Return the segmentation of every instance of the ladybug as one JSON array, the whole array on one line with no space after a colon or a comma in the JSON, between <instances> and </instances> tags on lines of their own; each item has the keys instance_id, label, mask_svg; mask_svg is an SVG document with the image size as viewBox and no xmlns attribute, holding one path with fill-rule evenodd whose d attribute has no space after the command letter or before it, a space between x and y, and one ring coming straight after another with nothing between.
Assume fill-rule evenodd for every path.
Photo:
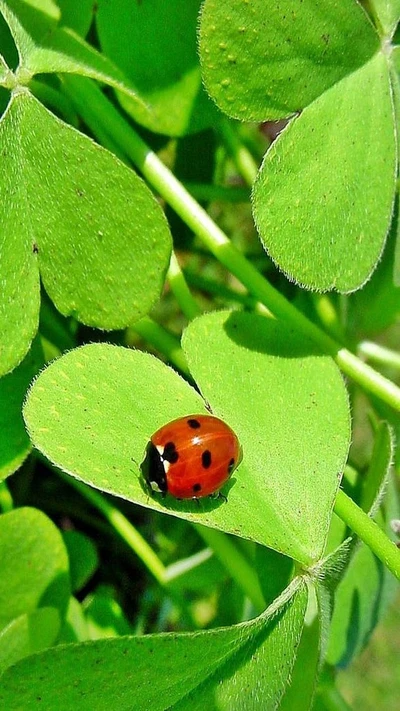
<instances>
[{"instance_id":1,"label":"ladybug","mask_svg":"<svg viewBox=\"0 0 400 711\"><path fill-rule=\"evenodd\" d=\"M152 490L164 494L168 493L178 499L197 499L217 492L223 486L239 463L241 451L237 436L229 426L217 417L210 415L190 415L176 419L160 428L152 436L147 449L146 462L146 480Z\"/></svg>"}]
</instances>

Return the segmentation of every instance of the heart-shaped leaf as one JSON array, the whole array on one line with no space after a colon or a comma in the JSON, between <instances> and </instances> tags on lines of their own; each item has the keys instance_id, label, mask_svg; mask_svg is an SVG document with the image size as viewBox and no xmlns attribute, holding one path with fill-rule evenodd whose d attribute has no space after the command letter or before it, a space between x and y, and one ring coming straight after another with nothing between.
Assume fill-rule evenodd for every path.
<instances>
[{"instance_id":1,"label":"heart-shaped leaf","mask_svg":"<svg viewBox=\"0 0 400 711\"><path fill-rule=\"evenodd\" d=\"M33 443L56 464L90 484L128 499L258 541L306 563L317 560L322 552L333 502L349 444L349 421L347 397L342 380L332 360L318 352L300 336L274 321L259 317L222 313L197 319L189 328L184 343L193 372L215 413L228 421L238 434L244 451L244 459L230 485L228 506L217 500L203 499L199 502L150 499L138 473L149 438L160 426L179 416L206 412L200 396L175 373L148 355L105 345L92 345L70 352L49 366L34 383L25 405L25 418ZM257 381L257 398L248 399Z\"/></svg>"},{"instance_id":2,"label":"heart-shaped leaf","mask_svg":"<svg viewBox=\"0 0 400 711\"><path fill-rule=\"evenodd\" d=\"M62 697L63 711L75 711L83 705L98 711L123 711L133 708L138 711L163 711L167 709L200 711L217 708L221 711L237 711L254 708L254 698L262 699L262 708L266 711L276 709L289 678L302 628L307 600L307 587L298 578L260 618L239 625L189 634L169 634L117 638L55 648L23 660L5 672L0 683L0 704L9 711L32 707L40 699L41 711L55 711Z\"/></svg>"},{"instance_id":3,"label":"heart-shaped leaf","mask_svg":"<svg viewBox=\"0 0 400 711\"><path fill-rule=\"evenodd\" d=\"M277 119L304 110L300 117L289 125L267 154L254 190L254 216L264 245L277 265L294 281L311 289L324 290L333 288L346 293L361 287L372 273L381 255L392 214L396 174L396 146L392 91L394 79L389 78L390 56L386 49L379 53L379 38L363 8L354 0L338 3L334 0L305 0L294 7L291 0L284 0L268 10L267 19L263 0L228 0L223 6L214 0L205 0L202 18L200 45L206 85L219 106L232 116L245 119ZM395 17L396 11L388 8L388 16Z\"/></svg>"},{"instance_id":4,"label":"heart-shaped leaf","mask_svg":"<svg viewBox=\"0 0 400 711\"><path fill-rule=\"evenodd\" d=\"M253 200L254 216L263 244L274 261L293 280L312 289L325 290L334 288L341 292L350 292L361 286L368 278L379 260L391 221L395 191L396 171L396 143L389 72L386 57L378 53L369 63L327 91L290 123L267 153L254 187Z\"/></svg>"},{"instance_id":5,"label":"heart-shaped leaf","mask_svg":"<svg viewBox=\"0 0 400 711\"><path fill-rule=\"evenodd\" d=\"M37 326L39 299L39 270L46 291L64 316L71 314L86 324L106 329L123 328L144 315L159 295L169 261L171 246L170 233L162 210L141 179L112 155L54 116L26 91L13 98L0 124L0 143L2 154L2 192L10 198L2 202L1 217L3 248L1 265L4 290L0 308L1 339L0 362L3 373L15 366L25 353Z\"/></svg>"},{"instance_id":6,"label":"heart-shaped leaf","mask_svg":"<svg viewBox=\"0 0 400 711\"><path fill-rule=\"evenodd\" d=\"M208 91L222 110L236 118L253 121L278 119L293 114L306 106L327 89L370 59L379 47L379 38L363 9L353 0L338 3L337 0L304 0L295 4L290 0L281 0L277 3L269 3L267 12L264 0L226 0L222 3L217 0L206 0L203 7L200 30L200 49L204 79Z\"/></svg>"}]
</instances>

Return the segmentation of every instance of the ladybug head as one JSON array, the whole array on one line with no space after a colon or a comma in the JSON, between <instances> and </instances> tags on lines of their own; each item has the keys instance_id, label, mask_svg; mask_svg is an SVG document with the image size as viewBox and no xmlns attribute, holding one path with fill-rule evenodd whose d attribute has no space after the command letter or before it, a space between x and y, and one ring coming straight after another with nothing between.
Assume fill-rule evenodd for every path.
<instances>
[{"instance_id":1,"label":"ladybug head","mask_svg":"<svg viewBox=\"0 0 400 711\"><path fill-rule=\"evenodd\" d=\"M150 441L146 450L146 455L142 465L142 471L145 479L148 485L153 491L164 494L166 493L168 488L167 483L164 461L156 446Z\"/></svg>"}]
</instances>

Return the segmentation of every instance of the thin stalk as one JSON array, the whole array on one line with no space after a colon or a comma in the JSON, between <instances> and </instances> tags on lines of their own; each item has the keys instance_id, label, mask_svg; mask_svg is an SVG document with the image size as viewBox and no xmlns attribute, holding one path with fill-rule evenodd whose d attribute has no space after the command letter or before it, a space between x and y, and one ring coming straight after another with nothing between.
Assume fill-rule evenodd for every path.
<instances>
[{"instance_id":1,"label":"thin stalk","mask_svg":"<svg viewBox=\"0 0 400 711\"><path fill-rule=\"evenodd\" d=\"M152 187L162 196L224 266L240 280L242 284L278 318L281 318L310 338L325 352L331 355L344 373L351 377L368 392L372 393L395 409L400 410L400 388L344 348L312 322L291 303L258 272L237 249L201 206L196 202L172 173L150 149L91 80L64 75L64 81L67 92L86 122L96 135L97 125L107 130L110 135L141 171Z\"/></svg>"},{"instance_id":2,"label":"thin stalk","mask_svg":"<svg viewBox=\"0 0 400 711\"><path fill-rule=\"evenodd\" d=\"M167 277L172 291L183 313L188 320L192 320L201 313L201 310L197 304L189 288L174 251L173 251L171 255L170 263Z\"/></svg>"},{"instance_id":3,"label":"thin stalk","mask_svg":"<svg viewBox=\"0 0 400 711\"><path fill-rule=\"evenodd\" d=\"M264 611L266 606L264 598L256 571L239 548L235 545L230 537L220 531L199 525L193 526L206 543L214 552L233 579L253 604L256 610L260 614Z\"/></svg>"},{"instance_id":4,"label":"thin stalk","mask_svg":"<svg viewBox=\"0 0 400 711\"><path fill-rule=\"evenodd\" d=\"M342 489L339 489L334 508L335 513L344 521L384 564L393 574L396 578L400 580L400 549L393 543L376 523L360 508L355 503L350 497L346 495Z\"/></svg>"},{"instance_id":5,"label":"thin stalk","mask_svg":"<svg viewBox=\"0 0 400 711\"><path fill-rule=\"evenodd\" d=\"M257 175L258 167L253 157L248 149L244 145L238 135L234 125L226 119L222 119L219 125L219 131L240 175L248 186L252 186Z\"/></svg>"},{"instance_id":6,"label":"thin stalk","mask_svg":"<svg viewBox=\"0 0 400 711\"><path fill-rule=\"evenodd\" d=\"M345 340L345 335L336 310L333 305L331 300L327 294L314 294L312 295L314 307L325 329L335 338L342 342Z\"/></svg>"},{"instance_id":7,"label":"thin stalk","mask_svg":"<svg viewBox=\"0 0 400 711\"><path fill-rule=\"evenodd\" d=\"M359 355L379 365L388 366L400 370L400 354L392 350L375 343L368 341L364 341L359 343L357 350Z\"/></svg>"},{"instance_id":8,"label":"thin stalk","mask_svg":"<svg viewBox=\"0 0 400 711\"><path fill-rule=\"evenodd\" d=\"M202 550L184 559L179 560L169 565L166 570L167 579L169 583L176 580L180 577L200 566L212 558L214 552L209 548L203 548Z\"/></svg>"}]
</instances>

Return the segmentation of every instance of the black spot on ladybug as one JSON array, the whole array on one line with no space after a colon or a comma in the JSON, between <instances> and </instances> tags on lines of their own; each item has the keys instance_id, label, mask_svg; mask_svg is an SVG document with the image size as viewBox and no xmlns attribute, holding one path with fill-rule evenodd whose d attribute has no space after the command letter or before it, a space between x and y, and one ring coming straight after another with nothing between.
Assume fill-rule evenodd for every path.
<instances>
[{"instance_id":1,"label":"black spot on ladybug","mask_svg":"<svg viewBox=\"0 0 400 711\"><path fill-rule=\"evenodd\" d=\"M165 446L163 451L162 458L163 460L173 464L177 462L179 458L179 455L173 442L168 442Z\"/></svg>"},{"instance_id":2,"label":"black spot on ladybug","mask_svg":"<svg viewBox=\"0 0 400 711\"><path fill-rule=\"evenodd\" d=\"M165 494L168 488L163 461L156 447L150 442L147 448L146 457L144 463L145 478L151 489L152 487L152 482L157 485L159 491Z\"/></svg>"},{"instance_id":3,"label":"black spot on ladybug","mask_svg":"<svg viewBox=\"0 0 400 711\"><path fill-rule=\"evenodd\" d=\"M197 429L201 427L201 426L200 422L196 419L189 419L188 418L187 423L191 429Z\"/></svg>"},{"instance_id":4,"label":"black spot on ladybug","mask_svg":"<svg viewBox=\"0 0 400 711\"><path fill-rule=\"evenodd\" d=\"M194 494L195 493L197 493L201 491L202 487L200 483L197 483L192 486Z\"/></svg>"},{"instance_id":5,"label":"black spot on ladybug","mask_svg":"<svg viewBox=\"0 0 400 711\"><path fill-rule=\"evenodd\" d=\"M209 468L212 460L211 453L209 450L205 450L202 454L202 464L203 468Z\"/></svg>"},{"instance_id":6,"label":"black spot on ladybug","mask_svg":"<svg viewBox=\"0 0 400 711\"><path fill-rule=\"evenodd\" d=\"M228 465L228 472L230 473L232 472L234 468L235 462L234 458L231 458Z\"/></svg>"}]
</instances>

